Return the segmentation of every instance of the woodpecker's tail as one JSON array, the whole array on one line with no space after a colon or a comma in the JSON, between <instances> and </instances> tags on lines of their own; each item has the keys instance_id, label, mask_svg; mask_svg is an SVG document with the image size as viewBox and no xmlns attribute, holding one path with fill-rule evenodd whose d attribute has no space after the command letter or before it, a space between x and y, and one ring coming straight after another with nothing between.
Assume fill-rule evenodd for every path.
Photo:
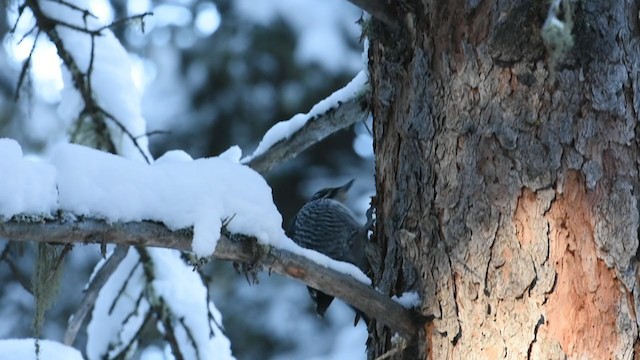
<instances>
[{"instance_id":1,"label":"woodpecker's tail","mask_svg":"<svg viewBox=\"0 0 640 360\"><path fill-rule=\"evenodd\" d=\"M316 311L319 317L323 317L327 309L333 301L334 297L326 294L310 287L308 287L308 291L314 302L316 306Z\"/></svg>"}]
</instances>

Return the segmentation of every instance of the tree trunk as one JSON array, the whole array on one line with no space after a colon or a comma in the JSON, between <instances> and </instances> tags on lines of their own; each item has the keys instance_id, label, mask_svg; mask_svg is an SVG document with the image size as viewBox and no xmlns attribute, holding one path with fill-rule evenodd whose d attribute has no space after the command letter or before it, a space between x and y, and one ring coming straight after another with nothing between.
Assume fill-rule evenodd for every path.
<instances>
[{"instance_id":1,"label":"tree trunk","mask_svg":"<svg viewBox=\"0 0 640 360\"><path fill-rule=\"evenodd\" d=\"M373 269L375 286L393 296L416 289L422 297L421 313L428 318L419 336L393 358L414 359L434 358L473 359L634 358L638 344L638 311L639 297L637 268L639 172L640 153L636 137L640 107L639 77L640 55L637 2L629 1L580 0L563 2L560 16L572 29L573 48L563 57L546 46L540 34L550 6L546 0L497 1L493 0L425 0L421 3L390 2L403 21L396 32L374 21L369 28L369 69L373 88L374 146L376 155L377 223L374 239L381 248L380 263ZM399 346L389 331L380 325L370 328L369 358L375 358Z\"/></svg>"}]
</instances>

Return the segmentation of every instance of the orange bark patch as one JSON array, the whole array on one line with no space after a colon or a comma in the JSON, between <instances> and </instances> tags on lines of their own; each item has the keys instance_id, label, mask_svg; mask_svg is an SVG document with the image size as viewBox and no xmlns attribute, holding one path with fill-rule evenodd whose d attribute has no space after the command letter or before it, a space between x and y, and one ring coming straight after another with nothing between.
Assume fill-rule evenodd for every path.
<instances>
[{"instance_id":1,"label":"orange bark patch","mask_svg":"<svg viewBox=\"0 0 640 360\"><path fill-rule=\"evenodd\" d=\"M596 195L587 192L584 183L578 174L572 172L567 175L563 194L559 194L546 216L551 226L550 233L550 261L557 271L556 285L549 297L546 306L546 324L541 329L560 343L564 352L571 357L585 356L596 359L609 359L617 346L616 316L621 294L618 283L613 272L597 257L594 239L594 221L592 211Z\"/></svg>"},{"instance_id":2,"label":"orange bark patch","mask_svg":"<svg viewBox=\"0 0 640 360\"><path fill-rule=\"evenodd\" d=\"M306 273L305 269L299 267L291 266L287 266L285 272L295 278L299 279L303 279L306 277Z\"/></svg>"}]
</instances>

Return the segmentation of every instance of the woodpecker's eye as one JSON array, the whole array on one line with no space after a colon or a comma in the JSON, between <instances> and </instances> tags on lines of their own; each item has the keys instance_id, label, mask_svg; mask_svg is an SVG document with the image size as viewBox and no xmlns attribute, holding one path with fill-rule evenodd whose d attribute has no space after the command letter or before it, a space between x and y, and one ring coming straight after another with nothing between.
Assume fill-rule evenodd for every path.
<instances>
[{"instance_id":1,"label":"woodpecker's eye","mask_svg":"<svg viewBox=\"0 0 640 360\"><path fill-rule=\"evenodd\" d=\"M314 194L311 199L312 200L317 200L323 198L330 198L331 193L331 189L322 189Z\"/></svg>"}]
</instances>

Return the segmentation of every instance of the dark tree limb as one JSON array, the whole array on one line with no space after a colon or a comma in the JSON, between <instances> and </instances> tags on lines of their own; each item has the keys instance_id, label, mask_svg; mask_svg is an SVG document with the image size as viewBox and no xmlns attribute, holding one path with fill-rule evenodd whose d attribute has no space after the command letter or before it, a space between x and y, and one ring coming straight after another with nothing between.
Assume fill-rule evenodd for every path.
<instances>
[{"instance_id":1,"label":"dark tree limb","mask_svg":"<svg viewBox=\"0 0 640 360\"><path fill-rule=\"evenodd\" d=\"M6 262L13 275L24 289L30 294L33 295L33 291L30 279L28 275L24 274L18 266L11 257L11 253L12 243L8 242L0 255L0 262L2 261Z\"/></svg>"},{"instance_id":2,"label":"dark tree limb","mask_svg":"<svg viewBox=\"0 0 640 360\"><path fill-rule=\"evenodd\" d=\"M383 294L347 275L320 265L302 256L283 250L259 244L253 238L234 234L224 233L219 240L213 256L218 259L249 263L256 268L266 270L299 280L321 291L344 300L362 311L377 321L384 324L406 337L412 338L416 333L421 320L416 314L400 305ZM40 222L22 222L14 221L0 222L0 237L15 241L39 241L53 243L113 243L121 245L148 246L170 248L185 251L191 251L192 230L171 231L161 224L150 222L138 222L109 224L101 220L85 219L74 222L67 222L57 219Z\"/></svg>"},{"instance_id":3,"label":"dark tree limb","mask_svg":"<svg viewBox=\"0 0 640 360\"><path fill-rule=\"evenodd\" d=\"M336 132L361 121L365 121L369 115L368 98L370 92L366 91L361 95L341 104L336 108L328 111L311 119L301 128L289 137L276 143L262 154L251 159L246 164L259 173L264 174L277 165L296 156L309 147Z\"/></svg>"}]
</instances>

